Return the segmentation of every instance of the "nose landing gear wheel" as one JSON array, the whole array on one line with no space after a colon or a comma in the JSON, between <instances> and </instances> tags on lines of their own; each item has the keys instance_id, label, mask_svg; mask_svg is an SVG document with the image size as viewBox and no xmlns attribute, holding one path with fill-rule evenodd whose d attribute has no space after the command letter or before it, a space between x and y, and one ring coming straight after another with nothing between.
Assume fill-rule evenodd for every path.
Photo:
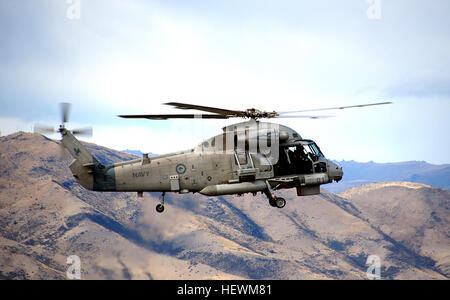
<instances>
[{"instance_id":1,"label":"nose landing gear wheel","mask_svg":"<svg viewBox=\"0 0 450 300\"><path fill-rule=\"evenodd\" d=\"M156 206L156 210L158 213L162 213L164 210L164 205L163 204L159 204Z\"/></svg>"}]
</instances>

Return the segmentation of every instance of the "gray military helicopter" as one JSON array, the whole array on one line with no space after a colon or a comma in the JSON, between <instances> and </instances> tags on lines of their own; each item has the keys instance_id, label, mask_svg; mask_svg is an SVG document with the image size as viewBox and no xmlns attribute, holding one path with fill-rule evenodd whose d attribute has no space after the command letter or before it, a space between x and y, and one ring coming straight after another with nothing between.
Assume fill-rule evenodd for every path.
<instances>
[{"instance_id":1,"label":"gray military helicopter","mask_svg":"<svg viewBox=\"0 0 450 300\"><path fill-rule=\"evenodd\" d=\"M285 199L275 195L276 190L296 188L298 196L304 196L320 194L320 185L340 181L343 176L343 169L331 160L326 159L319 147L313 140L303 138L294 130L283 125L259 121L265 118L309 118L316 119L330 116L290 115L294 113L333 110L389 104L392 102L385 102L337 107L281 112L271 112L261 111L253 108L241 111L173 102L164 104L183 110L198 110L209 114L120 115L120 118L161 120L174 119L217 119L244 118L248 121L224 127L222 133L204 141L192 149L150 157L146 153L139 159L121 162L106 166L88 152L81 142L74 136L79 134L92 135L92 129L70 130L66 128L70 104L62 103L62 123L56 131L62 135L61 143L74 159L70 166L74 177L85 189L103 192L137 192L138 197L142 197L144 192L162 192L161 202L155 207L158 213L164 212L164 198L166 192L187 193L199 193L210 196L251 193L255 195L260 192L266 195L272 207L283 208L286 204ZM55 132L52 128L36 125L34 131L45 134Z\"/></svg>"}]
</instances>

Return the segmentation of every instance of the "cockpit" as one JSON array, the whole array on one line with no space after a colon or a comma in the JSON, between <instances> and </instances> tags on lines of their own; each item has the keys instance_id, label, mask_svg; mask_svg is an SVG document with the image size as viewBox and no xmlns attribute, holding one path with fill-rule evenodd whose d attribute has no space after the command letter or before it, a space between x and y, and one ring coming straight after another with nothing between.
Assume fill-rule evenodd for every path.
<instances>
[{"instance_id":1,"label":"cockpit","mask_svg":"<svg viewBox=\"0 0 450 300\"><path fill-rule=\"evenodd\" d=\"M316 143L311 140L298 140L293 142L283 143L280 144L280 153L279 162L274 167L275 175L298 174L306 174L326 172L326 166L325 157Z\"/></svg>"},{"instance_id":2,"label":"cockpit","mask_svg":"<svg viewBox=\"0 0 450 300\"><path fill-rule=\"evenodd\" d=\"M327 172L327 160L317 144L312 140L304 139L295 131L285 126L271 123L258 122L254 123L246 122L247 123L236 124L224 128L224 133L204 141L195 148L195 151L201 152L237 154L238 159L242 157L240 164L245 163L247 156L253 155L253 161L259 157L264 157L268 159L273 170L275 176L298 174L302 174L323 173Z\"/></svg>"},{"instance_id":3,"label":"cockpit","mask_svg":"<svg viewBox=\"0 0 450 300\"><path fill-rule=\"evenodd\" d=\"M314 161L316 161L320 158L324 158L325 157L318 146L314 141L310 140L301 140L295 150L297 150L299 153L303 153L302 152L308 156Z\"/></svg>"},{"instance_id":4,"label":"cockpit","mask_svg":"<svg viewBox=\"0 0 450 300\"><path fill-rule=\"evenodd\" d=\"M305 147L305 150L309 153L311 153L317 155L319 157L324 157L324 156L320 149L317 145L316 143L311 141L306 145L309 147Z\"/></svg>"}]
</instances>

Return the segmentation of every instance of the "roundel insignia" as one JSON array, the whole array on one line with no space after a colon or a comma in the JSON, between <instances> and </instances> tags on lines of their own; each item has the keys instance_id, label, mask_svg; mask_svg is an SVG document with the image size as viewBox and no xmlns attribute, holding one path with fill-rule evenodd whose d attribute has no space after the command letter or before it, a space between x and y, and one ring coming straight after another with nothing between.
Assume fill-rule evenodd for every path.
<instances>
[{"instance_id":1,"label":"roundel insignia","mask_svg":"<svg viewBox=\"0 0 450 300\"><path fill-rule=\"evenodd\" d=\"M176 167L176 172L181 175L182 173L183 175L186 171L186 166L183 164L178 164Z\"/></svg>"}]
</instances>

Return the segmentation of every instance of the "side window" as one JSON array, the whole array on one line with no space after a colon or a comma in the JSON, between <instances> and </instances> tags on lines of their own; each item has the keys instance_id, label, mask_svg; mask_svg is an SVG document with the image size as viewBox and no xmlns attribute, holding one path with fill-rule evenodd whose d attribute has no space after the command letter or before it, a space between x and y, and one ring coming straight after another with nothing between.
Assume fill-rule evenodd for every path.
<instances>
[{"instance_id":1,"label":"side window","mask_svg":"<svg viewBox=\"0 0 450 300\"><path fill-rule=\"evenodd\" d=\"M271 147L271 142L272 134L270 130L268 133L267 131L267 146L270 147Z\"/></svg>"}]
</instances>

